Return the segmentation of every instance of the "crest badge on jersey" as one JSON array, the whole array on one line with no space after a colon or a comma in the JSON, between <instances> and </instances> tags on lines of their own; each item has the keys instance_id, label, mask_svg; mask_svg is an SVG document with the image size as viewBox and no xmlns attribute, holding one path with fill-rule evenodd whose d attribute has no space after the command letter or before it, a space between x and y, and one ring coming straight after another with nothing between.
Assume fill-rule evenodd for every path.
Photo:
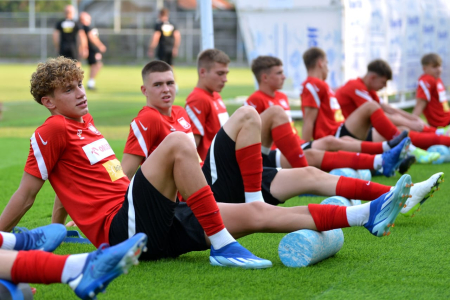
<instances>
[{"instance_id":1,"label":"crest badge on jersey","mask_svg":"<svg viewBox=\"0 0 450 300\"><path fill-rule=\"evenodd\" d=\"M222 107L222 108L226 109L226 107L222 100L223 99L219 99L218 101Z\"/></svg>"},{"instance_id":2,"label":"crest badge on jersey","mask_svg":"<svg viewBox=\"0 0 450 300\"><path fill-rule=\"evenodd\" d=\"M91 131L96 134L98 135L102 134L90 123L89 123L88 127L90 131Z\"/></svg>"},{"instance_id":3,"label":"crest badge on jersey","mask_svg":"<svg viewBox=\"0 0 450 300\"><path fill-rule=\"evenodd\" d=\"M77 133L77 135L80 139L81 140L85 138L82 136L82 130L78 130Z\"/></svg>"},{"instance_id":4,"label":"crest badge on jersey","mask_svg":"<svg viewBox=\"0 0 450 300\"><path fill-rule=\"evenodd\" d=\"M288 104L287 104L286 100L282 99L280 100L279 101L279 102L283 108L288 108Z\"/></svg>"},{"instance_id":5,"label":"crest badge on jersey","mask_svg":"<svg viewBox=\"0 0 450 300\"><path fill-rule=\"evenodd\" d=\"M192 126L183 118L185 117L182 117L178 119L179 124L180 124L183 128L188 129Z\"/></svg>"}]
</instances>

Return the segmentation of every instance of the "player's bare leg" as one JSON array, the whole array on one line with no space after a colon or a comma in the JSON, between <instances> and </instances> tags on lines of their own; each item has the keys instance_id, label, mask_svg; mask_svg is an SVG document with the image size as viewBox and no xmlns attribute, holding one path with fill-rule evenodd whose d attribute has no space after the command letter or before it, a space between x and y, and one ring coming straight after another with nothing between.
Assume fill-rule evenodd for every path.
<instances>
[{"instance_id":1,"label":"player's bare leg","mask_svg":"<svg viewBox=\"0 0 450 300\"><path fill-rule=\"evenodd\" d=\"M284 109L279 106L272 106L264 111L264 112L260 114L261 122L261 142L263 147L271 148L273 141L272 134L271 130L279 126L290 122L288 117L285 112Z\"/></svg>"},{"instance_id":2,"label":"player's bare leg","mask_svg":"<svg viewBox=\"0 0 450 300\"><path fill-rule=\"evenodd\" d=\"M361 140L365 140L367 136L372 125L371 118L372 114L376 111L382 107L378 106L380 105L373 102L367 102L358 108L346 119L345 124L346 128L356 137Z\"/></svg>"},{"instance_id":3,"label":"player's bare leg","mask_svg":"<svg viewBox=\"0 0 450 300\"><path fill-rule=\"evenodd\" d=\"M261 122L258 114L253 108L244 106L238 109L232 114L230 118L223 127L224 130L231 139L236 142L236 150L243 148L256 143L261 143Z\"/></svg>"},{"instance_id":4,"label":"player's bare leg","mask_svg":"<svg viewBox=\"0 0 450 300\"><path fill-rule=\"evenodd\" d=\"M361 145L362 141L351 138L347 139L337 138L333 136L328 136L315 140L312 145L312 149L324 150L329 151L338 151L340 150L352 152L361 152Z\"/></svg>"},{"instance_id":5,"label":"player's bare leg","mask_svg":"<svg viewBox=\"0 0 450 300\"><path fill-rule=\"evenodd\" d=\"M15 251L9 251L0 249L0 260L3 264L0 264L0 278L3 279L11 281L11 270L15 260L19 252Z\"/></svg>"}]
</instances>

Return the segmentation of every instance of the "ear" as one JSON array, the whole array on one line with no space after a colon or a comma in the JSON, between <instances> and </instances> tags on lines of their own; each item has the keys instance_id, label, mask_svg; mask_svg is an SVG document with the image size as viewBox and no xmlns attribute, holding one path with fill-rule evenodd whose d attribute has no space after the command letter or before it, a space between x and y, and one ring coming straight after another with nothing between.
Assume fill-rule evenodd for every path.
<instances>
[{"instance_id":1,"label":"ear","mask_svg":"<svg viewBox=\"0 0 450 300\"><path fill-rule=\"evenodd\" d=\"M199 72L199 77L204 77L207 72L206 68L203 68L203 67L199 69L198 74Z\"/></svg>"},{"instance_id":2,"label":"ear","mask_svg":"<svg viewBox=\"0 0 450 300\"><path fill-rule=\"evenodd\" d=\"M147 89L146 89L145 85L142 85L141 87L141 91L144 96L148 96L146 94Z\"/></svg>"},{"instance_id":3,"label":"ear","mask_svg":"<svg viewBox=\"0 0 450 300\"><path fill-rule=\"evenodd\" d=\"M260 82L265 82L267 80L268 76L269 75L265 72L262 72L260 78Z\"/></svg>"},{"instance_id":4,"label":"ear","mask_svg":"<svg viewBox=\"0 0 450 300\"><path fill-rule=\"evenodd\" d=\"M55 108L56 108L56 106L53 102L53 98L49 96L45 96L41 98L41 102L43 106L44 106L48 109L51 110Z\"/></svg>"}]
</instances>

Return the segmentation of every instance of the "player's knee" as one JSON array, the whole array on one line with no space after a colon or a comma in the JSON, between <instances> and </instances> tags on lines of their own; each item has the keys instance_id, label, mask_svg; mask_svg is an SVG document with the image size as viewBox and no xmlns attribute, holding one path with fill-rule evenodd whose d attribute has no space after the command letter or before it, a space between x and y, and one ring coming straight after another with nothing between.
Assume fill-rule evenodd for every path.
<instances>
[{"instance_id":1,"label":"player's knee","mask_svg":"<svg viewBox=\"0 0 450 300\"><path fill-rule=\"evenodd\" d=\"M195 145L194 145L193 141L188 135L183 132L173 132L166 137L163 142L164 142L165 147L169 148L173 151L179 153L179 152L186 153L196 153Z\"/></svg>"},{"instance_id":2,"label":"player's knee","mask_svg":"<svg viewBox=\"0 0 450 300\"><path fill-rule=\"evenodd\" d=\"M285 111L281 106L275 105L270 107L266 110L266 111L271 115L272 119L276 120L280 123L284 123L289 122L289 118Z\"/></svg>"},{"instance_id":3,"label":"player's knee","mask_svg":"<svg viewBox=\"0 0 450 300\"><path fill-rule=\"evenodd\" d=\"M261 121L258 113L253 107L249 106L242 106L238 110L237 109L233 115L236 114L237 118L242 122L253 125L258 126L260 126Z\"/></svg>"},{"instance_id":4,"label":"player's knee","mask_svg":"<svg viewBox=\"0 0 450 300\"><path fill-rule=\"evenodd\" d=\"M364 108L370 111L373 112L377 110L382 107L377 103L372 101L371 102L367 102L361 107L366 107Z\"/></svg>"}]
</instances>

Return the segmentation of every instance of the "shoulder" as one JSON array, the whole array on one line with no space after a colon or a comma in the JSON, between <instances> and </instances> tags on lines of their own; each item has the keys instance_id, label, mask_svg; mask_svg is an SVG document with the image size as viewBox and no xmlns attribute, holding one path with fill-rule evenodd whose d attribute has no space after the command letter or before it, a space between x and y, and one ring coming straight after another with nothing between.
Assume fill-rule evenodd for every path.
<instances>
[{"instance_id":1,"label":"shoulder","mask_svg":"<svg viewBox=\"0 0 450 300\"><path fill-rule=\"evenodd\" d=\"M427 83L432 84L436 83L438 81L432 76L427 74L423 74L419 79L419 81L422 81Z\"/></svg>"},{"instance_id":2,"label":"shoulder","mask_svg":"<svg viewBox=\"0 0 450 300\"><path fill-rule=\"evenodd\" d=\"M197 102L208 102L210 98L206 93L200 89L195 88L188 96L186 100L187 102L187 103L196 101Z\"/></svg>"}]
</instances>

